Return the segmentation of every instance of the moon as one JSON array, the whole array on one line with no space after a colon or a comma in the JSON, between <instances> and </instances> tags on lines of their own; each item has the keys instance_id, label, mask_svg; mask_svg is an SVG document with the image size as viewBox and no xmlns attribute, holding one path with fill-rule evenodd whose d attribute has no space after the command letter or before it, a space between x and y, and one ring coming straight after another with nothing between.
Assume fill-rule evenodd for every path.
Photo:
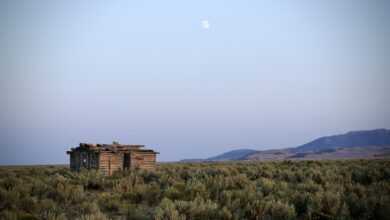
<instances>
[{"instance_id":1,"label":"moon","mask_svg":"<svg viewBox=\"0 0 390 220\"><path fill-rule=\"evenodd\" d=\"M210 22L207 20L202 20L201 23L203 29L209 29L210 27Z\"/></svg>"}]
</instances>

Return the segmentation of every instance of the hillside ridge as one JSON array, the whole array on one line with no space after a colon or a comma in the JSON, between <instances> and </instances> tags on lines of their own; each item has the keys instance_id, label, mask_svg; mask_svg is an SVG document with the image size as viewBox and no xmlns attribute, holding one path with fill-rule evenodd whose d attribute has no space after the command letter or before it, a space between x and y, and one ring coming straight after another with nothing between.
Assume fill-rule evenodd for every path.
<instances>
[{"instance_id":1,"label":"hillside ridge","mask_svg":"<svg viewBox=\"0 0 390 220\"><path fill-rule=\"evenodd\" d=\"M339 159L359 159L364 158L368 159L381 158L386 158L390 157L390 129L381 128L380 129L366 130L361 130L349 131L345 133L320 137L296 147L280 149L258 150L245 148L228 151L218 155L204 159L187 159L181 161L188 162L223 161L228 160L296 160Z\"/></svg>"}]
</instances>

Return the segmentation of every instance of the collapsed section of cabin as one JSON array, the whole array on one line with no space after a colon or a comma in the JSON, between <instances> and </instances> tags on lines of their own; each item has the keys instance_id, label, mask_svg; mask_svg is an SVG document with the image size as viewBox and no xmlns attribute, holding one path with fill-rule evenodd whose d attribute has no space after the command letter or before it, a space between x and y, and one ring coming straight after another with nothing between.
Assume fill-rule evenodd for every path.
<instances>
[{"instance_id":1,"label":"collapsed section of cabin","mask_svg":"<svg viewBox=\"0 0 390 220\"><path fill-rule=\"evenodd\" d=\"M156 162L156 155L159 153L149 149L144 149L144 145L123 145L115 143L110 145L106 144L92 144L80 143L79 147L73 148L66 153L70 155L70 166L71 170L76 171L83 169L95 169L99 170L106 175L112 175L115 171L129 169L145 169L150 170L155 168Z\"/></svg>"}]
</instances>

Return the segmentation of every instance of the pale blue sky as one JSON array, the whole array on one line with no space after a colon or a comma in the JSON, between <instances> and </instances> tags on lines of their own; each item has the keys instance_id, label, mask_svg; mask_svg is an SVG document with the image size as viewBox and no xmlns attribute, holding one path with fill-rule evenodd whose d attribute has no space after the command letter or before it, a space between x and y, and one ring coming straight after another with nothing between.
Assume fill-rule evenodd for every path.
<instances>
[{"instance_id":1,"label":"pale blue sky","mask_svg":"<svg viewBox=\"0 0 390 220\"><path fill-rule=\"evenodd\" d=\"M113 139L123 143L145 144L160 152L159 160L164 161L207 157L229 150L241 148L265 149L297 146L319 136L361 129L390 128L389 68L390 46L390 4L386 1L333 0L313 1L284 1L280 0L258 1L93 1L73 1L0 1L0 12L0 164L63 163L69 162L64 151L80 142L110 143ZM210 29L201 28L204 19L210 23Z\"/></svg>"}]
</instances>

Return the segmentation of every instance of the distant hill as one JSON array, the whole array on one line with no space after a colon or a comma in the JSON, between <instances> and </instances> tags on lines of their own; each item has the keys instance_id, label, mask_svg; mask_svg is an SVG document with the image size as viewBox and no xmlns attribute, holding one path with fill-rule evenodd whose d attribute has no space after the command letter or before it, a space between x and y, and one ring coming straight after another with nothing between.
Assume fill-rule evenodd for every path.
<instances>
[{"instance_id":1,"label":"distant hill","mask_svg":"<svg viewBox=\"0 0 390 220\"><path fill-rule=\"evenodd\" d=\"M282 160L286 159L297 160L307 160L330 159L354 159L365 158L369 159L380 158L390 158L390 130L386 129L374 129L376 130L356 131L348 132L344 134L322 137L314 140L298 147L278 150L273 150L259 151L249 155L244 159L249 160Z\"/></svg>"},{"instance_id":2,"label":"distant hill","mask_svg":"<svg viewBox=\"0 0 390 220\"><path fill-rule=\"evenodd\" d=\"M352 147L379 146L390 146L390 130L384 129L375 129L377 130L359 131L354 131L343 134L324 137L319 138L308 143L297 147L295 149L296 152L316 152L331 149L336 149L341 147L345 148Z\"/></svg>"},{"instance_id":3,"label":"distant hill","mask_svg":"<svg viewBox=\"0 0 390 220\"><path fill-rule=\"evenodd\" d=\"M320 151L297 152L290 149L277 150L259 151L255 153L249 155L244 159L247 160L272 161L273 160L319 160L350 159L379 159L390 158L390 145L388 146L378 146L350 147L342 148L328 149Z\"/></svg>"},{"instance_id":4,"label":"distant hill","mask_svg":"<svg viewBox=\"0 0 390 220\"><path fill-rule=\"evenodd\" d=\"M226 152L222 154L204 159L184 159L180 161L183 162L199 162L214 161L218 161L237 160L245 160L247 157L249 155L257 152L256 150L248 149L236 149L238 150L234 150Z\"/></svg>"},{"instance_id":5,"label":"distant hill","mask_svg":"<svg viewBox=\"0 0 390 220\"><path fill-rule=\"evenodd\" d=\"M190 159L184 159L180 160L180 162L189 163L196 163L203 162L206 160L204 159L197 158L197 159L192 158L188 158Z\"/></svg>"},{"instance_id":6,"label":"distant hill","mask_svg":"<svg viewBox=\"0 0 390 220\"><path fill-rule=\"evenodd\" d=\"M211 161L232 160L240 160L244 159L249 155L258 151L250 149L237 149L239 150L234 150L212 157L206 159L206 160Z\"/></svg>"},{"instance_id":7,"label":"distant hill","mask_svg":"<svg viewBox=\"0 0 390 220\"><path fill-rule=\"evenodd\" d=\"M259 151L251 149L242 149L230 151L216 156L205 159L196 159L182 160L189 162L217 161L232 160L304 160L335 159L354 159L365 158L369 159L380 158L390 158L390 129L374 129L376 130L354 131L348 132L344 134L321 137L300 146L291 148L267 150Z\"/></svg>"}]
</instances>

